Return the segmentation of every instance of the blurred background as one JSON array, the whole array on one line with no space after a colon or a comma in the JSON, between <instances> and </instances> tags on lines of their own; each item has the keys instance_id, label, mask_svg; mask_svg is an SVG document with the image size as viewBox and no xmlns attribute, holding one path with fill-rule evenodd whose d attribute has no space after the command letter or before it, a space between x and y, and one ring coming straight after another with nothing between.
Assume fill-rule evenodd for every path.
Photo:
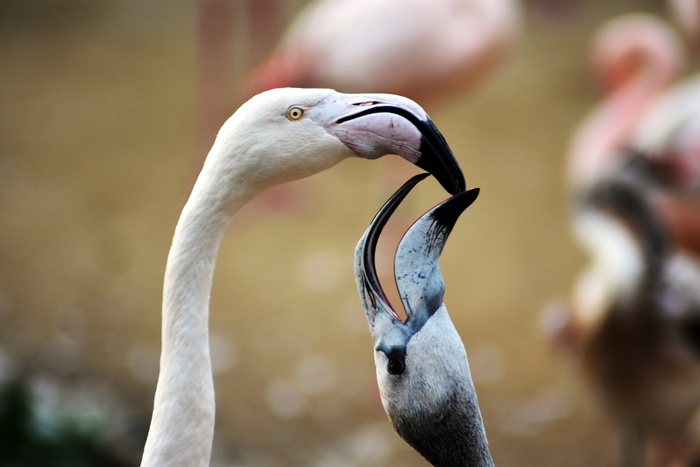
<instances>
[{"instance_id":1,"label":"blurred background","mask_svg":"<svg viewBox=\"0 0 700 467\"><path fill-rule=\"evenodd\" d=\"M25 385L38 407L33 413L57 430L66 425L98 436L110 459L84 465L137 465L147 431L158 369L162 275L175 223L218 127L245 99L244 76L271 51L304 1L167 2L163 0L113 2L4 1L0 2L0 382ZM585 258L570 238L564 155L575 127L601 97L591 71L588 50L592 34L605 20L630 12L647 12L669 19L668 5L660 0L532 0L522 4L522 29L509 56L481 83L424 105L459 159L470 187L482 187L481 196L459 221L440 260L446 283L446 304L467 348L493 456L497 466L615 466L617 451L614 431L582 380L549 347L539 325L541 312L550 299L567 296ZM388 159L373 163L353 159L291 187L285 197L271 195L242 211L222 244L211 300L212 349L217 397L217 422L213 466L421 466L427 464L393 432L378 398L370 337L354 283L352 249L378 208L412 169ZM407 199L401 217L410 222L447 195L433 179ZM397 166L401 176L387 175Z\"/></svg>"}]
</instances>

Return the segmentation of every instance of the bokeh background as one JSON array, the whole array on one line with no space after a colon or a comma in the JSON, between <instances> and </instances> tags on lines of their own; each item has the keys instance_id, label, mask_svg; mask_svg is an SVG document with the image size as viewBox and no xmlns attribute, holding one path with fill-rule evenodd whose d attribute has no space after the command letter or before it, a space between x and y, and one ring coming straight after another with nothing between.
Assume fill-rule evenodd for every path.
<instances>
[{"instance_id":1,"label":"bokeh background","mask_svg":"<svg viewBox=\"0 0 700 467\"><path fill-rule=\"evenodd\" d=\"M124 466L138 462L149 421L158 365L162 276L173 229L213 134L207 128L216 127L242 102L238 88L242 76L270 50L303 1L235 1L233 15L203 29L228 33L222 61L207 75L207 57L202 55L203 27L198 2L142 1L75 2L8 0L0 1L0 379L26 381L46 413L85 414L108 433L108 443ZM647 0L530 1L523 5L524 28L512 57L481 85L428 109L463 167L469 185L482 187L481 197L460 219L440 260L447 287L445 301L467 348L494 459L499 466L614 466L617 452L614 431L579 377L549 349L540 327L541 311L552 298L565 297L585 259L570 237L564 159L571 132L600 97L589 67L588 46L593 31L608 18L640 10L668 18L666 2ZM376 388L371 343L354 283L352 249L379 206L401 183L385 174L392 161L350 161L297 185L293 191L302 199L287 210L263 205L243 210L223 242L212 292L211 325L217 404L214 466L421 466L427 464L395 435L382 410ZM401 219L414 219L447 195L430 179L404 203Z\"/></svg>"}]
</instances>

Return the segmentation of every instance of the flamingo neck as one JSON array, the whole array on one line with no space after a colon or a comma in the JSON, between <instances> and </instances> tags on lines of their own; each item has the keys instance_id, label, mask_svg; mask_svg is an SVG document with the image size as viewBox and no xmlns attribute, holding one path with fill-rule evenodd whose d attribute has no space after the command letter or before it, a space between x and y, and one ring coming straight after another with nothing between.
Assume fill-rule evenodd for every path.
<instances>
[{"instance_id":1,"label":"flamingo neck","mask_svg":"<svg viewBox=\"0 0 700 467\"><path fill-rule=\"evenodd\" d=\"M645 258L637 239L633 237L631 232L618 221L604 214L588 213L579 215L576 220L574 231L579 241L588 251L591 257L591 264L577 280L574 296L576 307L576 318L580 326L590 329L598 325L604 314L612 305L614 300L621 296L630 296L638 288L645 270Z\"/></svg>"},{"instance_id":2,"label":"flamingo neck","mask_svg":"<svg viewBox=\"0 0 700 467\"><path fill-rule=\"evenodd\" d=\"M224 233L235 212L257 192L235 169L222 170L221 159L211 152L177 223L166 267L163 293L161 358L152 419L141 466L209 466L215 419L215 400L210 356L208 323L210 294L217 255Z\"/></svg>"},{"instance_id":3,"label":"flamingo neck","mask_svg":"<svg viewBox=\"0 0 700 467\"><path fill-rule=\"evenodd\" d=\"M650 98L643 90L635 84L620 90L596 107L577 132L571 150L572 158L569 176L574 185L586 184L599 176L614 159L617 153L625 148L626 143Z\"/></svg>"},{"instance_id":4,"label":"flamingo neck","mask_svg":"<svg viewBox=\"0 0 700 467\"><path fill-rule=\"evenodd\" d=\"M587 185L608 168L618 154L628 146L635 130L648 109L656 100L677 78L682 67L681 55L670 38L651 41L641 37L638 43L629 44L627 52L621 52L614 63L602 64L606 69L602 70L610 86L608 97L591 112L574 136L569 153L569 180L573 186Z\"/></svg>"}]
</instances>

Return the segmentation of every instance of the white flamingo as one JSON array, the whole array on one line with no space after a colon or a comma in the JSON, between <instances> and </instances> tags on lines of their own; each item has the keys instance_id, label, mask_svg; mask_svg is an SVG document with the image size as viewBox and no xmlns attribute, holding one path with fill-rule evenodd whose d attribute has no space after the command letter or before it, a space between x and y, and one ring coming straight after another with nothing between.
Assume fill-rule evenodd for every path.
<instances>
[{"instance_id":1,"label":"white flamingo","mask_svg":"<svg viewBox=\"0 0 700 467\"><path fill-rule=\"evenodd\" d=\"M465 189L463 175L447 144L420 106L401 96L378 94L342 94L326 89L298 89L287 88L273 90L257 95L241 106L222 126L179 219L168 258L164 281L161 361L152 419L141 466L203 466L209 463L214 427L215 403L208 337L209 298L218 248L227 226L238 209L263 190L273 185L308 176L326 169L351 156L374 159L388 153L397 154L434 174L448 191L455 194Z\"/></svg>"}]
</instances>

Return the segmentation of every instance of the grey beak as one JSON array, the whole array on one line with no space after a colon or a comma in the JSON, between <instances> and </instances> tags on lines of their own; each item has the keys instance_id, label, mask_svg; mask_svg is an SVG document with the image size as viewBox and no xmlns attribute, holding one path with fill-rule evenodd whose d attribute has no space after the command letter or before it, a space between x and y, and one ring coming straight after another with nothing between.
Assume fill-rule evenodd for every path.
<instances>
[{"instance_id":1,"label":"grey beak","mask_svg":"<svg viewBox=\"0 0 700 467\"><path fill-rule=\"evenodd\" d=\"M417 332L442 304L444 285L439 269L438 260L449 234L462 212L473 203L479 193L479 189L472 189L455 195L436 206L419 218L409 229L400 241L395 258L395 274L398 288L407 316L406 324L409 333ZM401 321L389 303L378 279L375 263L375 256L377 241L389 218L414 186L428 175L421 174L412 178L394 193L379 211L358 244L356 251L356 275L359 292L370 324L370 328L374 329L376 320L388 317L395 323Z\"/></svg>"}]
</instances>

